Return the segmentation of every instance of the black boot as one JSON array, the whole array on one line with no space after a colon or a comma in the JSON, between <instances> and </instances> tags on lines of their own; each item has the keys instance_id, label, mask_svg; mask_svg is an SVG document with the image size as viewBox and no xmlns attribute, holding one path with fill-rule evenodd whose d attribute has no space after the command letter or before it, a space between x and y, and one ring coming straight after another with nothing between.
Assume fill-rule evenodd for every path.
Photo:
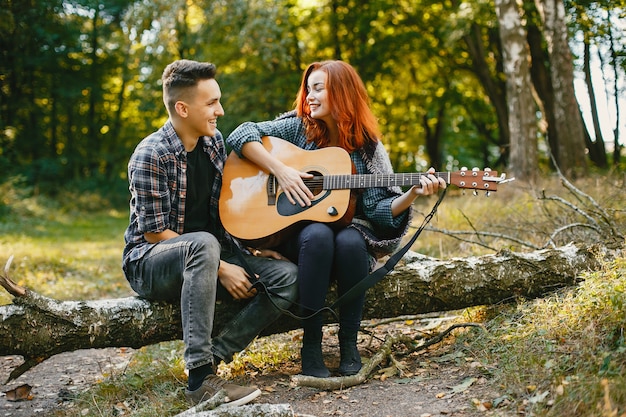
<instances>
[{"instance_id":1,"label":"black boot","mask_svg":"<svg viewBox=\"0 0 626 417\"><path fill-rule=\"evenodd\" d=\"M320 378L326 378L330 376L330 372L324 364L322 352L322 321L319 315L303 321L304 332L301 352L302 374Z\"/></svg>"},{"instance_id":2,"label":"black boot","mask_svg":"<svg viewBox=\"0 0 626 417\"><path fill-rule=\"evenodd\" d=\"M357 346L357 331L342 331L340 328L339 333L340 357L340 364L338 370L339 374L346 376L355 375L360 371L362 364L359 352Z\"/></svg>"},{"instance_id":3,"label":"black boot","mask_svg":"<svg viewBox=\"0 0 626 417\"><path fill-rule=\"evenodd\" d=\"M321 343L304 343L301 350L302 372L303 375L311 376L321 378L326 378L330 376L330 372L327 368L324 363L322 354Z\"/></svg>"}]
</instances>

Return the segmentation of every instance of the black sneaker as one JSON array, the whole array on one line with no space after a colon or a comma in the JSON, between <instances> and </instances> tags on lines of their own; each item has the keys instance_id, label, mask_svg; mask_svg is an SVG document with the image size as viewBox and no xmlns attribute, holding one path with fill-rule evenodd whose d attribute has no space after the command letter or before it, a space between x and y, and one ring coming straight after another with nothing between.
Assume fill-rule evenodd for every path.
<instances>
[{"instance_id":1,"label":"black sneaker","mask_svg":"<svg viewBox=\"0 0 626 417\"><path fill-rule=\"evenodd\" d=\"M193 391L186 389L185 394L188 402L192 405L196 405L211 398L216 395L222 388L226 394L226 403L235 406L246 404L258 397L262 393L257 387L246 387L230 383L223 379L213 374L206 377L200 387Z\"/></svg>"}]
</instances>

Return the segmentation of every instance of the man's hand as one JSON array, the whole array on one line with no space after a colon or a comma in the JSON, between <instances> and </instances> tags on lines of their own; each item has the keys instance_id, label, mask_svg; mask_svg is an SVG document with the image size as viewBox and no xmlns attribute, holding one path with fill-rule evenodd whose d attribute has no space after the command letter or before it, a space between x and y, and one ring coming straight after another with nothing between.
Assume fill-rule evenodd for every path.
<instances>
[{"instance_id":1,"label":"man's hand","mask_svg":"<svg viewBox=\"0 0 626 417\"><path fill-rule=\"evenodd\" d=\"M221 284L231 295L235 300L241 300L254 297L257 293L256 289L250 290L252 283L248 280L248 275L242 267L222 261L221 260L218 272L218 278Z\"/></svg>"},{"instance_id":2,"label":"man's hand","mask_svg":"<svg viewBox=\"0 0 626 417\"><path fill-rule=\"evenodd\" d=\"M250 247L248 247L249 252L254 256L270 258L280 260L289 260L285 257L280 253L274 250L270 249L257 249Z\"/></svg>"}]
</instances>

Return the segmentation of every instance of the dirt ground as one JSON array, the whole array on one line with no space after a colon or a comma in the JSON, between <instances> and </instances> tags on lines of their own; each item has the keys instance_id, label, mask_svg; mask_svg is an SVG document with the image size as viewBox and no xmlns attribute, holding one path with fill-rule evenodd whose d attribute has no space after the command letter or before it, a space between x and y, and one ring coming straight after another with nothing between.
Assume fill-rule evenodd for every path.
<instances>
[{"instance_id":1,"label":"dirt ground","mask_svg":"<svg viewBox=\"0 0 626 417\"><path fill-rule=\"evenodd\" d=\"M448 353L443 345L429 351L404 356L400 353L397 357L403 368L402 373L386 375L383 369L390 364L382 364L377 372L364 384L340 390L324 391L307 387L296 387L290 377L299 373L299 362L288 362L278 371L256 377L252 380L264 394L254 402L290 404L296 414L320 417L329 416L407 417L452 416L456 417L499 416L507 417L519 415L503 393L497 392L491 385L486 372L474 358L461 357L458 353ZM7 385L0 386L0 417L16 417L45 416L56 410L74 408L73 416L78 405L70 402L75 393L82 391L103 378L103 374L121 373L135 352L131 349L110 348L95 350L84 350L56 355L40 364ZM331 371L338 366L338 349L334 334L325 334L324 347L325 360ZM13 368L21 363L21 358L14 356L0 357L0 382L4 382ZM6 392L25 384L32 386L30 400L16 402L10 401ZM364 359L371 357L376 348L368 335L359 338L360 351Z\"/></svg>"}]
</instances>

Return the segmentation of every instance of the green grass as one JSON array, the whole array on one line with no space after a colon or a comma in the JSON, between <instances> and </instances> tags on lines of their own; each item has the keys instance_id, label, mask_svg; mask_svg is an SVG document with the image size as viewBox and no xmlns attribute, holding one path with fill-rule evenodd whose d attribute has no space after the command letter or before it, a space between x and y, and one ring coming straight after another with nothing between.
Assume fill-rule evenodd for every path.
<instances>
[{"instance_id":1,"label":"green grass","mask_svg":"<svg viewBox=\"0 0 626 417\"><path fill-rule=\"evenodd\" d=\"M585 280L577 287L563 290L542 299L510 305L490 308L490 319L485 322L487 332L470 331L458 337L457 346L480 360L489 373L492 384L503 387L510 399L514 400L522 415L559 416L623 416L626 412L626 342L624 333L626 322L626 258L623 253L615 261L607 262L601 270L584 275Z\"/></svg>"},{"instance_id":2,"label":"green grass","mask_svg":"<svg viewBox=\"0 0 626 417\"><path fill-rule=\"evenodd\" d=\"M105 376L105 379L87 391L78 395L70 406L53 414L59 417L81 417L85 415L149 417L174 415L188 408L185 402L183 391L186 379L181 353L182 349L182 342L174 341L144 347L136 351L128 367Z\"/></svg>"},{"instance_id":3,"label":"green grass","mask_svg":"<svg viewBox=\"0 0 626 417\"><path fill-rule=\"evenodd\" d=\"M602 269L586 275L578 287L559 290L541 299L476 309L488 332L471 331L459 332L452 348L481 362L489 382L510 401L501 415L570 417L575 416L620 417L626 415L626 344L624 333L626 294L626 262L623 241L616 258L604 260ZM13 189L2 189L4 198L0 203L0 252L4 261L14 254L11 276L22 285L58 299L90 299L126 296L132 293L119 269L127 214L123 209L115 210L95 195L66 195L63 201L21 196ZM592 205L566 191L554 180L532 186L521 184L506 185L488 199L451 189L430 226L455 232L490 231L492 236L452 235L426 230L412 249L437 258L462 257L493 253L493 249L530 250L529 246L544 247L554 229L583 220L579 214L553 201L539 199L540 191L565 198L591 214L601 227L600 232L583 229L569 229L553 237L553 244L560 245L570 242L606 243L610 230ZM173 415L186 409L182 392L185 379L182 357L182 342L160 343L139 349L126 369L110 375L75 400L75 406L58 415L138 416ZM294 358L298 344L286 336L278 341L257 340L229 366L220 370L226 377L239 376L251 369L261 372L269 371ZM595 178L578 185L603 208L618 231L626 232L624 184L619 179ZM415 227L430 210L435 199L421 199L415 206ZM10 302L8 295L0 293L0 304Z\"/></svg>"},{"instance_id":4,"label":"green grass","mask_svg":"<svg viewBox=\"0 0 626 417\"><path fill-rule=\"evenodd\" d=\"M121 268L121 255L124 245L123 236L128 220L128 214L110 207L96 195L83 195L79 196L69 195L63 204L43 197L30 197L13 200L10 211L0 218L0 262L3 268L9 258L13 256L10 272L10 277L19 284L45 295L64 300L70 299L81 300L118 297L130 295L132 291L123 276ZM12 299L3 290L0 294L0 305L10 303Z\"/></svg>"}]
</instances>

